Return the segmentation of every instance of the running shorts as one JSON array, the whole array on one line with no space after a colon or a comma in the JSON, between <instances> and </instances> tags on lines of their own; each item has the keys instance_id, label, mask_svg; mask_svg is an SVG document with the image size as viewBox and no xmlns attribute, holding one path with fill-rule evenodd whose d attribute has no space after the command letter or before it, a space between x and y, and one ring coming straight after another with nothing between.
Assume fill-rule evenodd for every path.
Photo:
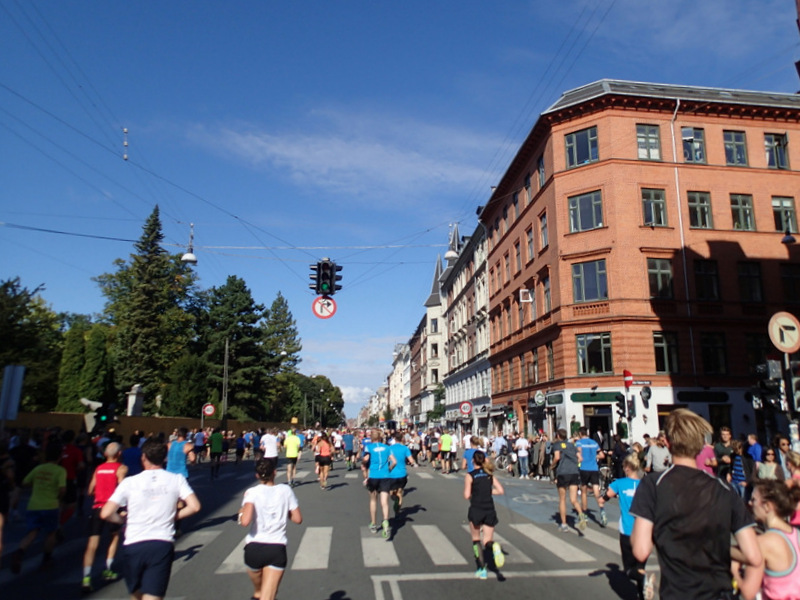
<instances>
[{"instance_id":1,"label":"running shorts","mask_svg":"<svg viewBox=\"0 0 800 600\"><path fill-rule=\"evenodd\" d=\"M557 475L556 481L557 485L557 488L564 488L572 486L578 486L580 483L580 476L576 473L574 474Z\"/></svg>"},{"instance_id":2,"label":"running shorts","mask_svg":"<svg viewBox=\"0 0 800 600\"><path fill-rule=\"evenodd\" d=\"M172 542L150 540L123 546L123 573L128 591L131 595L138 593L161 597L165 597L169 581L174 555L174 546Z\"/></svg>"},{"instance_id":3,"label":"running shorts","mask_svg":"<svg viewBox=\"0 0 800 600\"><path fill-rule=\"evenodd\" d=\"M408 480L407 476L400 478L390 478L390 491L401 490L405 488L407 484Z\"/></svg>"},{"instance_id":4,"label":"running shorts","mask_svg":"<svg viewBox=\"0 0 800 600\"><path fill-rule=\"evenodd\" d=\"M331 456L320 456L318 462L320 466L331 466L332 462L332 460Z\"/></svg>"},{"instance_id":5,"label":"running shorts","mask_svg":"<svg viewBox=\"0 0 800 600\"><path fill-rule=\"evenodd\" d=\"M106 521L100 517L100 512L102 507L92 508L89 523L89 536L97 535L97 536L101 535L106 525L108 525L111 532L115 533L120 530L121 526L120 524L116 524Z\"/></svg>"},{"instance_id":6,"label":"running shorts","mask_svg":"<svg viewBox=\"0 0 800 600\"><path fill-rule=\"evenodd\" d=\"M244 547L244 561L247 567L254 571L258 571L264 568L270 568L278 570L284 570L288 564L286 548L285 544L277 544L250 542Z\"/></svg>"},{"instance_id":7,"label":"running shorts","mask_svg":"<svg viewBox=\"0 0 800 600\"><path fill-rule=\"evenodd\" d=\"M370 492L389 492L391 488L391 484L392 480L388 478L381 478L377 479L373 478L369 478L367 482L367 490Z\"/></svg>"},{"instance_id":8,"label":"running shorts","mask_svg":"<svg viewBox=\"0 0 800 600\"><path fill-rule=\"evenodd\" d=\"M599 485L599 471L590 471L580 470L580 480L582 486L590 486Z\"/></svg>"},{"instance_id":9,"label":"running shorts","mask_svg":"<svg viewBox=\"0 0 800 600\"><path fill-rule=\"evenodd\" d=\"M493 527L497 525L499 521L497 517L495 509L488 509L490 510L474 507L470 507L468 511L468 521L474 526L487 525L485 526Z\"/></svg>"}]
</instances>

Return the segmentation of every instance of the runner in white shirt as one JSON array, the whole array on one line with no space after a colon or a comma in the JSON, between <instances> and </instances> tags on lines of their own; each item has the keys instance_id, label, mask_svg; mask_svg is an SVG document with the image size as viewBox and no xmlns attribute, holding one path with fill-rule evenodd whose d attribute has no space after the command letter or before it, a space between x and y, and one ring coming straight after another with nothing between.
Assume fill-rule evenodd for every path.
<instances>
[{"instance_id":1,"label":"runner in white shirt","mask_svg":"<svg viewBox=\"0 0 800 600\"><path fill-rule=\"evenodd\" d=\"M149 440L142 445L142 461L144 469L141 473L124 479L117 487L106 504L102 507L100 517L114 523L121 524L123 520L117 511L121 507L127 507L126 527L123 548L123 573L129 593L135 598L161 599L165 596L169 581L174 554L175 521L193 515L200 510L201 504L183 475L168 472L162 468L167 454L167 445L153 440ZM183 503L182 508L178 509L179 501Z\"/></svg>"},{"instance_id":2,"label":"runner in white shirt","mask_svg":"<svg viewBox=\"0 0 800 600\"><path fill-rule=\"evenodd\" d=\"M275 461L274 462L277 469L278 455L280 447L280 443L276 435L277 431L276 429L271 429L261 437L260 445L263 454L263 458Z\"/></svg>"}]
</instances>

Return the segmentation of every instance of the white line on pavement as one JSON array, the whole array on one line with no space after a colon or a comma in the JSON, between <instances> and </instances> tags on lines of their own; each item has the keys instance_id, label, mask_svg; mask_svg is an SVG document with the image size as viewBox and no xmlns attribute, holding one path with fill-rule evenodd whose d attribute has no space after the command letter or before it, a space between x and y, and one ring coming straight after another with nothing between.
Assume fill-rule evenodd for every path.
<instances>
[{"instance_id":1,"label":"white line on pavement","mask_svg":"<svg viewBox=\"0 0 800 600\"><path fill-rule=\"evenodd\" d=\"M308 527L303 535L290 570L303 570L326 569L328 565L329 556L332 537L333 527Z\"/></svg>"},{"instance_id":2,"label":"white line on pavement","mask_svg":"<svg viewBox=\"0 0 800 600\"><path fill-rule=\"evenodd\" d=\"M566 542L563 537L556 536L546 531L542 528L529 523L524 523L520 524L511 524L511 527L515 529L527 537L535 543L566 562L589 562L595 560L592 556Z\"/></svg>"},{"instance_id":3,"label":"white line on pavement","mask_svg":"<svg viewBox=\"0 0 800 600\"><path fill-rule=\"evenodd\" d=\"M422 546L426 551L435 565L464 565L468 563L461 553L447 538L437 526L433 525L412 525L412 529L420 540Z\"/></svg>"}]
</instances>

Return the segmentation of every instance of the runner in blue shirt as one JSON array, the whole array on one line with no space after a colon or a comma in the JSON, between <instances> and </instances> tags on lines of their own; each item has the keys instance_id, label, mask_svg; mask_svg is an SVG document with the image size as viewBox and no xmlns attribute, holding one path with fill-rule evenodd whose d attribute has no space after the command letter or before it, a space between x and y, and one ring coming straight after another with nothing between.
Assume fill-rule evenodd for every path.
<instances>
[{"instance_id":1,"label":"runner in blue shirt","mask_svg":"<svg viewBox=\"0 0 800 600\"><path fill-rule=\"evenodd\" d=\"M575 443L580 455L579 473L581 486L581 501L583 513L586 514L588 509L588 487L591 486L600 511L600 523L602 527L606 527L608 520L604 508L604 501L600 494L599 479L599 470L597 459L598 452L604 457L605 455L596 441L588 437L588 431L586 427L579 427L579 438Z\"/></svg>"},{"instance_id":2,"label":"runner in blue shirt","mask_svg":"<svg viewBox=\"0 0 800 600\"><path fill-rule=\"evenodd\" d=\"M367 488L370 494L370 500L369 505L371 522L370 529L373 533L378 531L376 520L377 499L379 493L383 520L381 526L382 534L385 539L389 540L389 516L388 500L391 482L390 472L397 462L395 458L390 452L389 446L382 443L382 435L380 429L373 429L371 433L371 442L365 450L364 455L364 464L368 466Z\"/></svg>"},{"instance_id":3,"label":"runner in blue shirt","mask_svg":"<svg viewBox=\"0 0 800 600\"><path fill-rule=\"evenodd\" d=\"M347 470L350 471L354 468L355 462L354 437L352 433L348 430L345 430L342 436L342 441L346 459Z\"/></svg>"},{"instance_id":4,"label":"runner in blue shirt","mask_svg":"<svg viewBox=\"0 0 800 600\"><path fill-rule=\"evenodd\" d=\"M395 443L389 446L389 450L396 462L395 467L391 469L389 477L391 481L390 486L390 494L393 499L393 508L395 514L399 514L402 509L402 504L404 489L407 484L407 470L406 463L407 461L416 466L409 448L402 443L403 437L402 433L395 434Z\"/></svg>"}]
</instances>

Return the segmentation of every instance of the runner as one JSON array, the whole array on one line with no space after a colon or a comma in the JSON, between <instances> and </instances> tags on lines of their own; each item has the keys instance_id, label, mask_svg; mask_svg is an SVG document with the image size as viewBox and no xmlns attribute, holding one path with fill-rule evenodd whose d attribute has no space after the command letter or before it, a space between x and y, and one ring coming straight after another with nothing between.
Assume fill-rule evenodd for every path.
<instances>
[{"instance_id":1,"label":"runner","mask_svg":"<svg viewBox=\"0 0 800 600\"><path fill-rule=\"evenodd\" d=\"M213 431L208 440L210 455L209 453L211 464L211 479L218 477L222 459L224 438L219 427L216 427Z\"/></svg>"},{"instance_id":2,"label":"runner","mask_svg":"<svg viewBox=\"0 0 800 600\"><path fill-rule=\"evenodd\" d=\"M600 525L605 528L609 522L604 508L604 501L600 494L599 477L599 468L597 458L599 453L604 459L605 454L600 448L599 444L588 436L588 431L586 427L579 427L579 438L575 444L580 453L579 473L581 485L581 502L584 515L588 510L588 491L590 485L600 512Z\"/></svg>"},{"instance_id":3,"label":"runner","mask_svg":"<svg viewBox=\"0 0 800 600\"><path fill-rule=\"evenodd\" d=\"M453 438L449 430L445 430L439 438L439 448L441 456L441 474L449 474L453 469L453 465L451 457L451 452L453 444Z\"/></svg>"},{"instance_id":4,"label":"runner","mask_svg":"<svg viewBox=\"0 0 800 600\"><path fill-rule=\"evenodd\" d=\"M177 430L177 436L175 440L168 443L167 462L166 469L168 472L180 474L188 479L188 474L187 461L193 462L195 457L193 449L193 445L186 440L188 432L187 428L182 427Z\"/></svg>"},{"instance_id":5,"label":"runner","mask_svg":"<svg viewBox=\"0 0 800 600\"><path fill-rule=\"evenodd\" d=\"M295 479L297 462L300 456L300 439L296 432L296 428L292 427L287 434L283 444L287 461L286 470L287 468L287 482L290 487L294 487L296 483Z\"/></svg>"},{"instance_id":6,"label":"runner","mask_svg":"<svg viewBox=\"0 0 800 600\"><path fill-rule=\"evenodd\" d=\"M487 566L493 563L495 572L504 566L505 558L499 543L493 541L493 533L498 521L492 496L504 494L503 486L497 478L493 477L494 467L493 463L487 459L483 451L476 450L472 458L476 469L466 473L464 485L464 498L470 502L468 515L473 551L477 567L476 577L483 580L487 579ZM483 560L481 560L481 529L483 533Z\"/></svg>"},{"instance_id":7,"label":"runner","mask_svg":"<svg viewBox=\"0 0 800 600\"><path fill-rule=\"evenodd\" d=\"M367 488L369 492L370 529L374 534L379 529L376 523L376 515L378 495L380 495L380 501L383 518L381 526L382 535L386 540L390 540L388 499L391 481L389 478L391 469L396 465L396 460L390 452L389 447L382 443L380 430L376 428L371 431L371 441L365 452L364 462L369 465L368 470Z\"/></svg>"},{"instance_id":8,"label":"runner","mask_svg":"<svg viewBox=\"0 0 800 600\"><path fill-rule=\"evenodd\" d=\"M314 451L318 456L319 476L320 488L327 492L330 488L327 483L328 475L332 462L333 449L326 432L323 432L317 439L314 447Z\"/></svg>"},{"instance_id":9,"label":"runner","mask_svg":"<svg viewBox=\"0 0 800 600\"><path fill-rule=\"evenodd\" d=\"M355 463L355 439L353 435L349 430L345 429L341 439L346 460L347 471L353 470Z\"/></svg>"},{"instance_id":10,"label":"runner","mask_svg":"<svg viewBox=\"0 0 800 600\"><path fill-rule=\"evenodd\" d=\"M395 467L391 469L389 476L391 480L390 487L390 495L393 500L393 508L395 515L399 514L402 509L403 493L408 481L406 464L408 460L414 467L416 464L413 460L410 449L402 442L404 437L402 433L395 434L395 443L389 446L389 450L396 462Z\"/></svg>"},{"instance_id":11,"label":"runner","mask_svg":"<svg viewBox=\"0 0 800 600\"><path fill-rule=\"evenodd\" d=\"M564 428L557 430L557 440L553 446L554 450L553 469L557 473L556 480L559 496L559 513L561 521L559 528L562 532L570 531L566 521L566 498L568 490L571 505L578 514L577 527L581 530L585 530L587 522L586 516L577 500L577 493L579 481L578 454L577 448L567 439L567 432Z\"/></svg>"},{"instance_id":12,"label":"runner","mask_svg":"<svg viewBox=\"0 0 800 600\"><path fill-rule=\"evenodd\" d=\"M201 429L195 433L193 440L196 461L198 464L202 462L203 452L206 442L206 436L203 430Z\"/></svg>"}]
</instances>

